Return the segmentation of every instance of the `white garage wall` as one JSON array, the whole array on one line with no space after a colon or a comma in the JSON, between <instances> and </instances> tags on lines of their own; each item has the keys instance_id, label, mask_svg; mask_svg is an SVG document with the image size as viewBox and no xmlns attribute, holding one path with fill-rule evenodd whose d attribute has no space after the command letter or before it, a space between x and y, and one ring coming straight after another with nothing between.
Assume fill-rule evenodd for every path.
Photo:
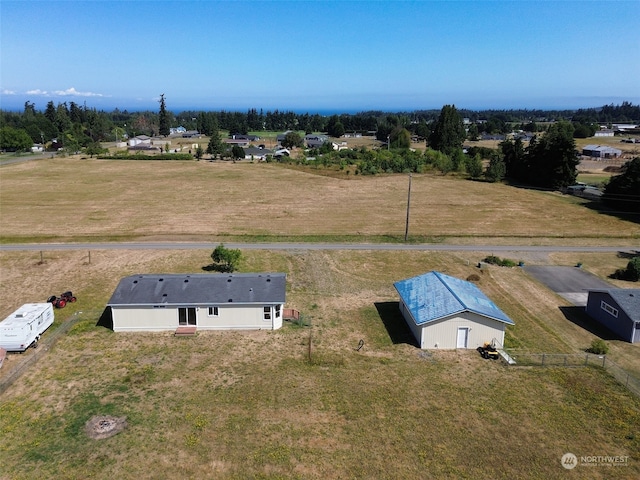
<instances>
[{"instance_id":1,"label":"white garage wall","mask_svg":"<svg viewBox=\"0 0 640 480\"><path fill-rule=\"evenodd\" d=\"M464 312L438 321L432 322L422 327L420 339L421 348L428 349L456 349L457 345L457 336L459 327L470 327L467 348L471 349L475 349L487 342L491 342L495 337L503 346L504 342L504 323L470 312Z\"/></svg>"}]
</instances>

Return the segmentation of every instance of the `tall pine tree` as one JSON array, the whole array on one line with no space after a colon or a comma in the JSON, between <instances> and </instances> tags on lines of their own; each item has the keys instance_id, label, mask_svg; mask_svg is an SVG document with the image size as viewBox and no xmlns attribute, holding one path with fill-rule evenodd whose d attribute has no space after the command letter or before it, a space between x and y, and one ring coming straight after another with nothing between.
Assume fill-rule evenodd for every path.
<instances>
[{"instance_id":1,"label":"tall pine tree","mask_svg":"<svg viewBox=\"0 0 640 480\"><path fill-rule=\"evenodd\" d=\"M170 133L169 115L166 109L164 94L161 94L160 97L159 123L159 134L163 136L168 136Z\"/></svg>"},{"instance_id":2,"label":"tall pine tree","mask_svg":"<svg viewBox=\"0 0 640 480\"><path fill-rule=\"evenodd\" d=\"M462 145L466 135L462 119L454 105L444 105L441 110L440 115L430 136L429 141L429 146L433 149L451 156L458 150L462 148Z\"/></svg>"}]
</instances>

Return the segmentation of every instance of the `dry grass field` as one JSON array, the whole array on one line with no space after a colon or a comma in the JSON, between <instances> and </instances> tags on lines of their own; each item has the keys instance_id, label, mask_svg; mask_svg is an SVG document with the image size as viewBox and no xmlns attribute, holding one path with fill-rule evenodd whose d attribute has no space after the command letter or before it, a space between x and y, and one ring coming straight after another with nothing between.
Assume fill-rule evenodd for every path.
<instances>
[{"instance_id":1,"label":"dry grass field","mask_svg":"<svg viewBox=\"0 0 640 480\"><path fill-rule=\"evenodd\" d=\"M99 250L87 251L43 251L43 263L39 252L0 251L0 315L4 317L19 305L70 289L80 298L56 314L56 323L44 340L68 321L74 326L34 363L0 397L0 479L171 478L271 479L356 478L498 478L502 479L637 478L640 474L640 400L600 369L511 367L481 359L477 352L422 352L414 346L398 312L394 281L435 269L462 278L479 273L479 285L517 324L507 332L507 345L525 350L570 353L583 351L596 336L589 328L564 318L562 299L517 268L490 267L480 274L475 264L490 252L302 251L277 252L245 250L241 271L287 272L287 306L300 310L312 324L311 328L287 324L276 332L202 332L191 338L176 338L169 334L117 334L95 325L120 277L136 273L199 272L210 262L210 250ZM98 161L73 158L0 167L0 213L2 241L135 240L210 240L266 237L306 240L400 241L404 233L407 181L405 176L335 178L268 164L230 163ZM431 239L477 244L502 243L638 245L639 224L597 213L562 195L426 175L413 176L411 230L414 240ZM506 253L500 255L532 264L583 265L602 279L628 262L614 253ZM85 436L85 424L95 415L127 416L127 428L114 437L96 441ZM626 466L579 467L568 473L559 462L567 451L579 455L629 455ZM640 377L638 346L608 339L613 360ZM9 356L0 372L0 382L36 351Z\"/></svg>"},{"instance_id":2,"label":"dry grass field","mask_svg":"<svg viewBox=\"0 0 640 480\"><path fill-rule=\"evenodd\" d=\"M315 174L323 171L285 169L278 165L222 162L122 161L62 158L6 166L1 169L0 212L2 242L118 240L170 239L179 240L212 240L243 236L306 238L350 238L356 241L400 240L404 237L407 200L408 177L403 175L367 177L344 175L339 178ZM562 242L573 244L638 244L640 225L583 207L576 198L552 192L544 192L425 174L412 176L410 235L412 241L488 242L544 244Z\"/></svg>"}]
</instances>

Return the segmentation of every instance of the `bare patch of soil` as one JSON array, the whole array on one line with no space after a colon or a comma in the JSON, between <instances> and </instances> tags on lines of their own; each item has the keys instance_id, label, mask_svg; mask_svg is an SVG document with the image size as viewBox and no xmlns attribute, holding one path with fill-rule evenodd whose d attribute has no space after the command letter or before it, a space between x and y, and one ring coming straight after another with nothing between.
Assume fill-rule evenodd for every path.
<instances>
[{"instance_id":1,"label":"bare patch of soil","mask_svg":"<svg viewBox=\"0 0 640 480\"><path fill-rule=\"evenodd\" d=\"M85 424L85 433L91 438L96 440L109 438L119 433L127 427L126 417L102 416L94 416Z\"/></svg>"}]
</instances>

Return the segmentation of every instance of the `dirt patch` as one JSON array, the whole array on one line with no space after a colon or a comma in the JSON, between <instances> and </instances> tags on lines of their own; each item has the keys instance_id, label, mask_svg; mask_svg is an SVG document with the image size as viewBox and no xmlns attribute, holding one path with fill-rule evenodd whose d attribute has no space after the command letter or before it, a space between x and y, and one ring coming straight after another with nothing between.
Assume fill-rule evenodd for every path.
<instances>
[{"instance_id":1,"label":"dirt patch","mask_svg":"<svg viewBox=\"0 0 640 480\"><path fill-rule=\"evenodd\" d=\"M96 440L109 438L119 433L127 427L126 417L100 416L94 416L85 424L85 431L88 437Z\"/></svg>"}]
</instances>

